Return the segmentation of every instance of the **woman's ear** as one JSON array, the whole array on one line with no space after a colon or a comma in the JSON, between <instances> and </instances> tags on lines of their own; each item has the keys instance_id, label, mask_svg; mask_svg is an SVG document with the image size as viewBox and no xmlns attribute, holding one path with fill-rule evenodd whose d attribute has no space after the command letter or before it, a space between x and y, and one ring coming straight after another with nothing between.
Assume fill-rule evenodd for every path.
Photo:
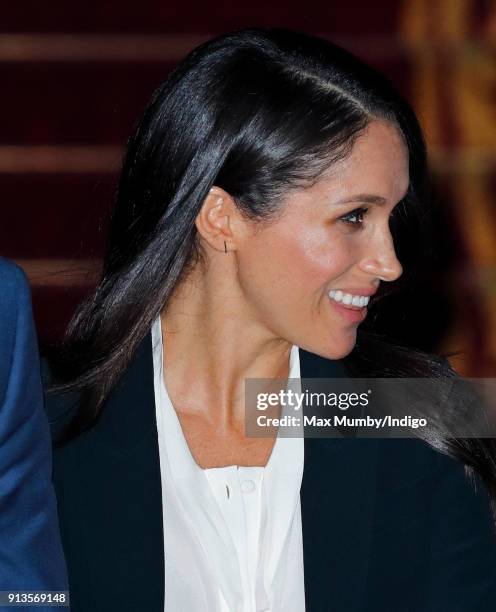
<instances>
[{"instance_id":1,"label":"woman's ear","mask_svg":"<svg viewBox=\"0 0 496 612\"><path fill-rule=\"evenodd\" d=\"M210 190L195 220L195 224L200 235L213 249L223 252L236 249L235 238L233 232L233 221L238 216L236 205L232 198L226 191L214 185Z\"/></svg>"}]
</instances>

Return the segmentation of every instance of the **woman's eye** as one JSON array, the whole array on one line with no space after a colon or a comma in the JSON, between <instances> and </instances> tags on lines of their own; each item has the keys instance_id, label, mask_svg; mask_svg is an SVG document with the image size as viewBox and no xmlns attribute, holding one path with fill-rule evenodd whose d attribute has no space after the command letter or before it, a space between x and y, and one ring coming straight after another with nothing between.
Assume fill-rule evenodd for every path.
<instances>
[{"instance_id":1,"label":"woman's eye","mask_svg":"<svg viewBox=\"0 0 496 612\"><path fill-rule=\"evenodd\" d=\"M363 223L363 218L368 209L364 208L358 208L348 213L339 219L352 226L359 226Z\"/></svg>"}]
</instances>

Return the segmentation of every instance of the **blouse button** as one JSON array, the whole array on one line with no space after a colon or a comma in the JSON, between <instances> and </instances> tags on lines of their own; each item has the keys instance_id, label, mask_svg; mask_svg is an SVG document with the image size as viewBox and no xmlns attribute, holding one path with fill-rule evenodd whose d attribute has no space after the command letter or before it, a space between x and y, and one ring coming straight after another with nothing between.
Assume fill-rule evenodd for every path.
<instances>
[{"instance_id":1,"label":"blouse button","mask_svg":"<svg viewBox=\"0 0 496 612\"><path fill-rule=\"evenodd\" d=\"M243 493L250 493L254 491L256 487L254 482L251 480L245 480L241 482L241 489Z\"/></svg>"}]
</instances>

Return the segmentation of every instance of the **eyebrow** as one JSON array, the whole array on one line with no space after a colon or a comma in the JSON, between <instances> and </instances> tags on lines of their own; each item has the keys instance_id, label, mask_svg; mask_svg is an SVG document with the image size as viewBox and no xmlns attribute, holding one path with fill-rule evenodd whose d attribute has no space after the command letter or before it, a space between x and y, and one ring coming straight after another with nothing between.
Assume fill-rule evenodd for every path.
<instances>
[{"instance_id":1,"label":"eyebrow","mask_svg":"<svg viewBox=\"0 0 496 612\"><path fill-rule=\"evenodd\" d=\"M337 201L336 204L344 204L352 202L361 202L380 205L383 205L387 203L387 201L384 197L376 195L370 194L357 194Z\"/></svg>"}]
</instances>

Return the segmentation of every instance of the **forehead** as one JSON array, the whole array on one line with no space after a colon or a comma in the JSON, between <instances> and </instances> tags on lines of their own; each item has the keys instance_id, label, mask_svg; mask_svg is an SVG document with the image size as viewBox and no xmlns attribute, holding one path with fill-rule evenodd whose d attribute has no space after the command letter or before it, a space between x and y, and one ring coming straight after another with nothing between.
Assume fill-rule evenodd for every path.
<instances>
[{"instance_id":1,"label":"forehead","mask_svg":"<svg viewBox=\"0 0 496 612\"><path fill-rule=\"evenodd\" d=\"M364 132L357 138L349 155L344 159L334 164L314 186L318 190L327 192L331 191L333 198L338 199L357 193L368 193L381 196L395 204L402 198L408 189L409 179L409 168L408 151L402 135L392 124L383 121L375 120L369 124Z\"/></svg>"}]
</instances>

